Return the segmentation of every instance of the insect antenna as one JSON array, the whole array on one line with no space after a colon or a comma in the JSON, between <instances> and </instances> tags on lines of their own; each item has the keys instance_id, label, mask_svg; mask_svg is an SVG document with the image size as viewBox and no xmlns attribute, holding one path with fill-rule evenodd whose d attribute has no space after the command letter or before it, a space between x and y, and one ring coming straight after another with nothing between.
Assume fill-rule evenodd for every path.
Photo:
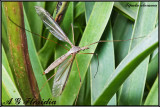
<instances>
[{"instance_id":1,"label":"insect antenna","mask_svg":"<svg viewBox=\"0 0 160 107\"><path fill-rule=\"evenodd\" d=\"M96 74L95 72L94 79L97 74L99 66L99 62L98 55L97 53L93 53L97 56L98 63L97 68Z\"/></svg>"},{"instance_id":2,"label":"insect antenna","mask_svg":"<svg viewBox=\"0 0 160 107\"><path fill-rule=\"evenodd\" d=\"M121 40L101 40L90 44L85 46L86 47L90 46L97 43L106 42L115 42L128 41L141 38L148 37L150 36L140 36L142 37L131 38L133 39ZM94 76L94 78L95 78L98 72L99 64L98 54L96 53L77 53L80 54L93 54L97 56L98 63L97 70Z\"/></svg>"},{"instance_id":3,"label":"insect antenna","mask_svg":"<svg viewBox=\"0 0 160 107\"><path fill-rule=\"evenodd\" d=\"M17 24L9 17L7 18L14 24L20 28L29 32L33 34L43 38L50 41L55 43L60 46L69 51L69 49L68 49L62 45L57 42L54 41L45 37L33 32L29 30L24 28L21 26Z\"/></svg>"},{"instance_id":4,"label":"insect antenna","mask_svg":"<svg viewBox=\"0 0 160 107\"><path fill-rule=\"evenodd\" d=\"M117 42L128 41L141 38L147 37L151 37L149 36L139 36L141 37L131 38L133 39L121 40L102 40L92 43L88 45L85 46L90 46L97 43L106 42Z\"/></svg>"}]
</instances>

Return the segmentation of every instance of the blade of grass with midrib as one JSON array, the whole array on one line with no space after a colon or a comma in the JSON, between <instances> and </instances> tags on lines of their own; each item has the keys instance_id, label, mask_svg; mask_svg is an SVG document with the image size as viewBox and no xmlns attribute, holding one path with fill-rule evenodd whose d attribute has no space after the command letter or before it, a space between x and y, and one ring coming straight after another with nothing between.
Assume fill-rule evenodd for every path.
<instances>
[{"instance_id":1,"label":"blade of grass with midrib","mask_svg":"<svg viewBox=\"0 0 160 107\"><path fill-rule=\"evenodd\" d=\"M32 70L30 61L28 57L28 52L25 33L22 32L24 31L13 23L15 23L20 26L24 27L23 16L23 9L22 2L12 2L14 3L8 2L4 2L5 16L6 14L7 20L7 34L9 41L9 54L6 55L9 55L8 59L10 64L11 70L12 68L12 73L14 77L17 88L19 91L24 101L25 100L28 98L33 98L37 95L36 91L32 91L37 89L36 85L33 83L37 83L34 80L34 76ZM12 19L13 21L13 22L11 21ZM34 89L32 88L33 86L34 88ZM30 81L33 80L32 82ZM37 98L38 100L38 97Z\"/></svg>"},{"instance_id":2,"label":"blade of grass with midrib","mask_svg":"<svg viewBox=\"0 0 160 107\"><path fill-rule=\"evenodd\" d=\"M145 59L135 70L125 82L122 87L122 89L120 93L119 102L120 105L141 105L144 91L145 84L147 72L148 70L149 57ZM134 38L142 36L145 36L149 34L155 27L157 12L158 12L157 7L151 8L149 8L139 7L138 16L137 14L137 19L135 20L134 29L133 27L132 37ZM135 46L142 40L140 39L136 39L131 42L130 50ZM148 5L149 4L156 4L156 2L142 2L141 5L144 4Z\"/></svg>"},{"instance_id":3,"label":"blade of grass with midrib","mask_svg":"<svg viewBox=\"0 0 160 107\"><path fill-rule=\"evenodd\" d=\"M11 78L6 70L6 69L3 65L2 63L2 101L3 99L2 105L15 105L18 103L14 101L16 101L16 98L20 98L20 104L18 105L24 105L23 102L23 100L21 96L20 95L20 94ZM10 104L7 102L11 101L11 103Z\"/></svg>"},{"instance_id":4,"label":"blade of grass with midrib","mask_svg":"<svg viewBox=\"0 0 160 107\"><path fill-rule=\"evenodd\" d=\"M106 26L110 16L113 6L114 3L112 2L105 2L107 3L101 2L96 2L93 8L93 10L91 14L87 25L84 32L79 46L84 46L97 41L99 40ZM59 105L72 105L74 101L77 96L80 85L80 80L79 78L77 66L75 62L74 61L73 67L71 72L66 86L61 96L59 97L60 101L58 104ZM79 67L80 73L81 71L81 77L83 83L83 80L90 62L92 55L77 55L77 59ZM90 49L85 51L85 53L95 52L96 45L93 46L91 46Z\"/></svg>"},{"instance_id":5,"label":"blade of grass with midrib","mask_svg":"<svg viewBox=\"0 0 160 107\"><path fill-rule=\"evenodd\" d=\"M153 105L151 106L155 105L158 105L158 78L159 80L158 75L157 77L151 89L151 90L148 95L144 104L145 105Z\"/></svg>"},{"instance_id":6,"label":"blade of grass with midrib","mask_svg":"<svg viewBox=\"0 0 160 107\"><path fill-rule=\"evenodd\" d=\"M39 60L38 54L37 54L36 50L32 36L32 33L31 33L27 31L26 32L27 38L27 42L28 46L29 54L32 66L35 76L36 79L38 84L39 90L41 89L44 84L47 80L45 75L43 75L44 70L43 69L41 64ZM52 95L51 90L48 84L48 82L44 87L40 93L42 99L48 100L48 98L52 98ZM24 10L24 16L25 28L29 30L30 30L30 29L27 18Z\"/></svg>"},{"instance_id":7,"label":"blade of grass with midrib","mask_svg":"<svg viewBox=\"0 0 160 107\"><path fill-rule=\"evenodd\" d=\"M37 14L36 14L34 6L40 6L44 8L45 6L45 2L23 2L24 7L27 17L32 33L33 32L37 34L42 35L43 26L43 22L42 22ZM33 36L33 37L37 51L40 49L42 44L41 43L41 39L43 39L37 36Z\"/></svg>"},{"instance_id":8,"label":"blade of grass with midrib","mask_svg":"<svg viewBox=\"0 0 160 107\"><path fill-rule=\"evenodd\" d=\"M113 42L107 42L105 43L99 43L99 44L95 52L98 54L98 59L97 59L96 55L92 58L91 67L91 104L93 105L96 100L100 95L104 88L109 78L115 70L115 66L114 51ZM101 39L102 40L110 40L112 41L113 39L111 24L111 22L109 22L105 30ZM116 105L116 94L115 94L107 105ZM99 60L99 68L98 66L98 62ZM97 67L98 67L98 71L97 71ZM96 71L97 73L96 75Z\"/></svg>"},{"instance_id":9,"label":"blade of grass with midrib","mask_svg":"<svg viewBox=\"0 0 160 107\"><path fill-rule=\"evenodd\" d=\"M158 28L154 29L148 36L151 36L148 38L146 38L133 49L125 58L118 66L115 71L111 76L107 84L106 84L104 89L100 96L96 101L94 104L95 105L103 105L107 104L112 97L118 90L123 83L127 78L140 63L150 54L158 47L158 37L157 39L158 33Z\"/></svg>"}]
</instances>

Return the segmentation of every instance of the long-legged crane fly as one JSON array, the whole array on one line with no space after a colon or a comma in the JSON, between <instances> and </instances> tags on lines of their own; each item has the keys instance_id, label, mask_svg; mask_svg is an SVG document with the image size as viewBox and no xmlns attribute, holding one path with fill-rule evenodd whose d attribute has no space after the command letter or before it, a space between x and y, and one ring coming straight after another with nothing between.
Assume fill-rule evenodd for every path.
<instances>
[{"instance_id":1,"label":"long-legged crane fly","mask_svg":"<svg viewBox=\"0 0 160 107\"><path fill-rule=\"evenodd\" d=\"M71 49L69 50L62 45L61 45L54 41L50 40L51 41L61 46L67 50L68 50L68 52L57 59L50 65L49 66L43 73L44 74L46 74L58 66L60 66L59 67L56 73L50 77L42 87L40 90L40 93L46 83L54 76L55 76L54 79L52 91L52 95L55 97L60 96L62 93L64 89L68 79L72 66L74 59L76 59L76 54L83 50L85 50L89 49L89 46L97 43L104 42L113 42L127 41L140 38L142 38L145 36L130 39L126 40L102 40L95 42L83 47L76 46L73 44L71 42L63 31L60 27L54 20L48 12L41 7L37 6L35 6L36 11L37 13L40 17L46 27L55 37L61 41L63 41L69 43L71 45ZM15 25L32 33L48 40L48 39L44 37L30 31L24 28L23 28L15 23L9 18ZM77 59L76 62L79 74L80 80L80 86L81 88L81 79L80 72L78 66ZM94 53L83 53L86 54L96 54ZM75 103L76 103L78 96L77 94L77 97ZM72 33L73 31L73 25L72 27ZM78 95L80 90L80 89L79 87ZM74 32L73 34L73 39L74 37ZM70 56L71 56L71 58L67 58ZM97 59L98 57L96 53ZM99 66L99 61L98 64Z\"/></svg>"},{"instance_id":2,"label":"long-legged crane fly","mask_svg":"<svg viewBox=\"0 0 160 107\"><path fill-rule=\"evenodd\" d=\"M55 76L53 85L52 92L53 96L59 96L62 92L63 91L69 76L70 71L72 66L73 60L76 59L76 54L83 50L89 49L89 47L88 46L101 42L114 42L112 41L100 41L93 43L83 47L81 47L73 45L66 35L62 30L59 25L58 25L47 11L42 8L38 6L35 6L36 11L45 25L48 30L57 38L62 41L67 42L71 45L71 49L65 54L60 57L51 64L44 72L44 74L48 73L50 71L58 66L59 66L58 70ZM129 41L127 40L114 40L117 41ZM70 59L66 59L71 55L72 57ZM81 85L81 76L80 78L80 87ZM77 65L77 69L78 68L78 64L76 60ZM79 69L78 70L80 76L80 72ZM90 54L94 54L92 53L87 53ZM134 40L133 39L129 39L132 40ZM73 31L73 26L72 29ZM137 38L133 38L135 39ZM78 93L79 95L79 92Z\"/></svg>"},{"instance_id":3,"label":"long-legged crane fly","mask_svg":"<svg viewBox=\"0 0 160 107\"><path fill-rule=\"evenodd\" d=\"M90 49L88 47L88 46L81 47L73 45L66 35L62 30L59 25L58 25L47 11L42 8L38 6L35 6L36 11L37 13L40 17L49 31L57 38L62 41L67 42L71 45L71 49L65 54L60 57L51 64L44 72L44 74L48 73L50 71L58 66L60 66L59 67L56 73L53 84L52 93L54 97L61 95L64 89L70 73L72 65L77 53L78 53L82 50ZM80 78L80 88L81 86L81 76ZM71 54L71 58L70 59L66 59L70 56ZM77 101L77 97L76 99L75 103ZM77 66L78 68L78 64L77 62ZM79 76L80 76L80 72L79 72ZM79 68L78 70L79 71Z\"/></svg>"}]
</instances>

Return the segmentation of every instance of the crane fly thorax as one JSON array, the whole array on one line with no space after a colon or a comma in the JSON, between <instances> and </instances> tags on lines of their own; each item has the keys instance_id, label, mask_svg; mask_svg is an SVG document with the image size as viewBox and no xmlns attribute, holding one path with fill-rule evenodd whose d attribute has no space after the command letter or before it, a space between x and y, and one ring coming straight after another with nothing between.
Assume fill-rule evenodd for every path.
<instances>
[{"instance_id":1,"label":"crane fly thorax","mask_svg":"<svg viewBox=\"0 0 160 107\"><path fill-rule=\"evenodd\" d=\"M71 54L76 53L78 53L81 49L81 48L77 46L74 46L69 50Z\"/></svg>"}]
</instances>

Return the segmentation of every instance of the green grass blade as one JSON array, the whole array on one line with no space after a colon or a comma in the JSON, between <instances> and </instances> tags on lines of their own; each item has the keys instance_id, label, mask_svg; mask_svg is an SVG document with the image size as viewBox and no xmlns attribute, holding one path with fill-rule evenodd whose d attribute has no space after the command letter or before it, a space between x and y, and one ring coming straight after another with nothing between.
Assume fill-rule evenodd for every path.
<instances>
[{"instance_id":1,"label":"green grass blade","mask_svg":"<svg viewBox=\"0 0 160 107\"><path fill-rule=\"evenodd\" d=\"M43 75L43 71L44 71L39 60L38 55L36 51L36 50L33 39L32 34L33 33L31 33L27 31L26 30L27 39L29 54L29 55L31 62L32 66L35 76L36 79L38 84L39 90L41 89L44 84L47 80L45 75ZM52 98L51 90L48 84L49 83L47 83L42 90L40 94L42 99L48 100L46 99L51 98ZM29 30L30 30L30 29L27 18L25 13L24 11L24 16L25 28Z\"/></svg>"},{"instance_id":2,"label":"green grass blade","mask_svg":"<svg viewBox=\"0 0 160 107\"><path fill-rule=\"evenodd\" d=\"M75 7L75 14L74 18L76 18L85 12L85 2L78 2L76 6Z\"/></svg>"},{"instance_id":3,"label":"green grass blade","mask_svg":"<svg viewBox=\"0 0 160 107\"><path fill-rule=\"evenodd\" d=\"M93 7L95 3L96 2L85 2L85 11L86 23L88 22L90 15L92 11Z\"/></svg>"},{"instance_id":4,"label":"green grass blade","mask_svg":"<svg viewBox=\"0 0 160 107\"><path fill-rule=\"evenodd\" d=\"M84 81L80 90L77 102L76 106L77 105L91 105L91 87L90 83L91 85L90 80L90 69L88 69L84 79Z\"/></svg>"},{"instance_id":5,"label":"green grass blade","mask_svg":"<svg viewBox=\"0 0 160 107\"><path fill-rule=\"evenodd\" d=\"M133 23L128 19L122 15L120 14L118 14L114 22L113 31L113 36L114 40L126 40L131 39L133 29L132 25L133 27ZM123 41L125 42L121 41L123 42L114 42L115 58L115 65L118 66L118 65L128 53L129 47L131 41Z\"/></svg>"},{"instance_id":6,"label":"green grass blade","mask_svg":"<svg viewBox=\"0 0 160 107\"><path fill-rule=\"evenodd\" d=\"M158 75L157 77L151 89L151 90L148 95L144 104L145 105L153 105L151 106L155 105L158 105L158 99L159 101L158 96Z\"/></svg>"},{"instance_id":7,"label":"green grass blade","mask_svg":"<svg viewBox=\"0 0 160 107\"><path fill-rule=\"evenodd\" d=\"M15 81L17 88L19 91L24 101L25 100L29 97L32 98L34 98L34 94L36 97L36 91L34 93L32 90L32 85L34 88L35 91L37 86L33 86L34 82L37 83L34 81L34 77L31 66L30 65L30 61L28 57L28 53L26 41L25 37L26 37L22 30L23 29L21 29L13 23L14 22L19 25L24 27L23 20L23 15L22 2L5 2L4 4L5 14L7 18L7 31L9 42L9 53L6 55L9 55L8 60L10 64ZM12 23L9 19L9 18L14 21L13 22ZM31 82L30 82L32 78L33 81Z\"/></svg>"},{"instance_id":8,"label":"green grass blade","mask_svg":"<svg viewBox=\"0 0 160 107\"><path fill-rule=\"evenodd\" d=\"M150 62L148 66L148 70L146 82L149 86L152 86L157 76L158 72L158 66L159 68L158 63L158 51L157 52L157 53ZM157 49L158 50L158 47Z\"/></svg>"},{"instance_id":9,"label":"green grass blade","mask_svg":"<svg viewBox=\"0 0 160 107\"><path fill-rule=\"evenodd\" d=\"M108 42L104 43L99 43L99 44L95 52L95 53L99 54L98 55L98 60L96 54L92 59L91 66L91 100L92 106L94 103L100 95L104 88L104 87L112 73L115 71L115 64L114 53L114 49L113 42ZM101 39L102 40L113 40L112 29L111 27L111 23L108 23L108 24ZM111 100L111 102L107 104L109 105L116 105L116 94ZM98 65L98 61L99 59L99 68ZM98 68L98 72L97 70L97 66ZM98 75L94 75L96 74L97 71L97 74Z\"/></svg>"},{"instance_id":10,"label":"green grass blade","mask_svg":"<svg viewBox=\"0 0 160 107\"><path fill-rule=\"evenodd\" d=\"M133 21L136 20L137 11L139 6L138 7L139 3L140 2L115 2L114 6L117 7L115 9L120 13L121 13L126 17ZM137 6L132 6L132 5L136 5Z\"/></svg>"},{"instance_id":11,"label":"green grass blade","mask_svg":"<svg viewBox=\"0 0 160 107\"><path fill-rule=\"evenodd\" d=\"M45 2L23 2L25 13L26 11L27 18L29 22L30 27L32 32L36 33L40 35L42 35L43 23L39 17L36 13L34 6L40 6L44 8L45 8ZM38 50L40 49L42 44L41 43L41 39L43 39L37 36L33 36L36 48Z\"/></svg>"},{"instance_id":12,"label":"green grass blade","mask_svg":"<svg viewBox=\"0 0 160 107\"><path fill-rule=\"evenodd\" d=\"M45 7L47 11L51 14L55 13L54 12L55 7L56 8L58 2L51 2L49 1L45 3L47 5Z\"/></svg>"},{"instance_id":13,"label":"green grass blade","mask_svg":"<svg viewBox=\"0 0 160 107\"><path fill-rule=\"evenodd\" d=\"M2 62L3 66L7 69L6 70L8 73L10 77L13 82L14 83L15 83L14 80L13 76L9 63L4 49L2 45Z\"/></svg>"},{"instance_id":14,"label":"green grass blade","mask_svg":"<svg viewBox=\"0 0 160 107\"><path fill-rule=\"evenodd\" d=\"M10 52L8 52L9 50L9 45L8 44L9 40L7 34L7 27L6 18L4 6L3 4L5 3L2 3L2 26L1 24L2 30L2 40L3 42L2 43L7 54Z\"/></svg>"},{"instance_id":15,"label":"green grass blade","mask_svg":"<svg viewBox=\"0 0 160 107\"><path fill-rule=\"evenodd\" d=\"M6 70L6 69L3 65L2 63L2 101L3 99L2 105L16 105L15 99L18 98L20 98L20 101L18 105L25 105L23 103L22 96L21 98L20 94L11 78ZM11 101L11 103L9 104L6 102Z\"/></svg>"},{"instance_id":16,"label":"green grass blade","mask_svg":"<svg viewBox=\"0 0 160 107\"><path fill-rule=\"evenodd\" d=\"M79 46L84 46L88 44L92 43L99 40L105 28L110 16L113 6L113 2L105 2L107 3L101 2L96 2L93 8L92 14L91 12L90 18L84 32ZM61 96L59 97L60 101L59 105L72 105L74 101L77 96L80 85L79 80L80 82L79 77L76 63L74 63L73 66L72 70L70 74L69 79L65 88ZM92 55L77 55L77 59L79 67L79 69L81 73L81 78L83 82L83 80L85 75L92 57ZM92 45L90 49L85 51L85 53L95 52L96 45L93 46ZM67 96L71 96L69 97L67 97ZM98 16L97 14L98 12ZM97 31L99 32L96 32Z\"/></svg>"},{"instance_id":17,"label":"green grass blade","mask_svg":"<svg viewBox=\"0 0 160 107\"><path fill-rule=\"evenodd\" d=\"M144 91L145 84L147 72L148 68L149 58L148 56L135 70L133 74L130 75L130 76L125 82L122 87L121 92L120 90L119 103L121 105L140 105L142 104L142 100ZM158 12L157 7L151 8L149 8L139 7L139 9L136 21L135 22L132 34L133 38L139 37L141 36L145 36L149 34L155 27L157 12ZM131 49L137 45L141 40L142 39L136 39L131 42L130 50ZM145 3L146 5L149 4L149 5L154 4L158 4L155 2L146 2L148 3L142 2L141 5Z\"/></svg>"},{"instance_id":18,"label":"green grass blade","mask_svg":"<svg viewBox=\"0 0 160 107\"><path fill-rule=\"evenodd\" d=\"M158 29L156 29L149 35L151 36L150 38L146 38L133 49L125 58L119 65L116 69L114 73L113 73L108 81L108 83L106 84L104 89L102 93L99 98L98 98L94 104L95 105L103 105L107 104L112 97L118 90L123 83L127 78L141 62L150 54L158 47L158 37L157 39L158 33Z\"/></svg>"}]
</instances>

